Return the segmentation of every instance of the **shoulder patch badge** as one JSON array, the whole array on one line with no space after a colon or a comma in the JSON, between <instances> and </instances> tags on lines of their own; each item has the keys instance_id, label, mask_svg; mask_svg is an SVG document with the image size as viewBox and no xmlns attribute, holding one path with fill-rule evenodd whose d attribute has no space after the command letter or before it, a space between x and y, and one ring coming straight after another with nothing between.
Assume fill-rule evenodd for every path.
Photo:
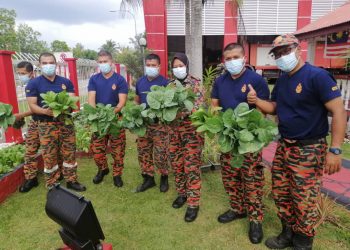
<instances>
[{"instance_id":1,"label":"shoulder patch badge","mask_svg":"<svg viewBox=\"0 0 350 250\"><path fill-rule=\"evenodd\" d=\"M246 92L247 88L246 84L244 84L241 89L241 92L244 93Z\"/></svg>"},{"instance_id":2,"label":"shoulder patch badge","mask_svg":"<svg viewBox=\"0 0 350 250\"><path fill-rule=\"evenodd\" d=\"M65 89L67 88L65 84L62 84L61 87L63 90L67 90Z\"/></svg>"},{"instance_id":3,"label":"shoulder patch badge","mask_svg":"<svg viewBox=\"0 0 350 250\"><path fill-rule=\"evenodd\" d=\"M112 86L112 90L116 90L117 88L116 84L113 84Z\"/></svg>"},{"instance_id":4,"label":"shoulder patch badge","mask_svg":"<svg viewBox=\"0 0 350 250\"><path fill-rule=\"evenodd\" d=\"M299 83L296 88L296 93L299 94L302 92L302 85L303 84Z\"/></svg>"},{"instance_id":5,"label":"shoulder patch badge","mask_svg":"<svg viewBox=\"0 0 350 250\"><path fill-rule=\"evenodd\" d=\"M332 91L334 91L338 90L338 86L333 86L332 89Z\"/></svg>"},{"instance_id":6,"label":"shoulder patch badge","mask_svg":"<svg viewBox=\"0 0 350 250\"><path fill-rule=\"evenodd\" d=\"M28 93L31 91L28 89L25 91Z\"/></svg>"}]
</instances>

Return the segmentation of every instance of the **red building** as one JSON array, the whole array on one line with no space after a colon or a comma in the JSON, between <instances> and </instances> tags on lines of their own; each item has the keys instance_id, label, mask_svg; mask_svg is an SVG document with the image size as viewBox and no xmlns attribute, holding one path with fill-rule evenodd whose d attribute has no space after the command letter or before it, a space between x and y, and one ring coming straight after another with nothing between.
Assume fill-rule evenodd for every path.
<instances>
[{"instance_id":1,"label":"red building","mask_svg":"<svg viewBox=\"0 0 350 250\"><path fill-rule=\"evenodd\" d=\"M327 1L321 0L245 0L239 8L229 0L214 0L203 6L203 62L205 66L220 63L222 48L227 44L231 42L244 41L246 48L249 63L257 69L268 71L268 69L275 69L274 61L267 54L273 39L276 35L284 33L292 33L331 11L344 4L348 0L331 0ZM165 74L167 67L168 55L174 52L185 51L185 5L179 1L154 0L144 0L143 4L148 47L161 56L163 66L162 73ZM313 63L319 66L329 67L331 65L336 67L340 67L344 66L344 60L331 63L331 59L324 59L318 51L324 48L324 37L317 41L317 46L311 46L304 42L302 43L303 57L307 59L307 51L311 49L316 50L316 55Z\"/></svg>"}]
</instances>

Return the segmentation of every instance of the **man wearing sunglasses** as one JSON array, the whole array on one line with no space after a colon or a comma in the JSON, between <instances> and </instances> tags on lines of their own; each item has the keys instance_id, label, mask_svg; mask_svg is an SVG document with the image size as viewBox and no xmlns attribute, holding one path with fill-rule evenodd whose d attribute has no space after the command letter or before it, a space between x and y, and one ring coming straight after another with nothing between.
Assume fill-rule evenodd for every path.
<instances>
[{"instance_id":1,"label":"man wearing sunglasses","mask_svg":"<svg viewBox=\"0 0 350 250\"><path fill-rule=\"evenodd\" d=\"M282 231L278 236L268 238L265 243L270 249L281 249L292 246L296 249L312 249L315 232L314 228L318 220L317 203L317 198L320 194L321 181L323 173L332 174L340 171L341 165L341 145L344 138L346 126L346 113L344 109L340 91L334 78L326 71L303 61L298 39L292 33L276 37L274 41L270 52L276 61L277 67L284 72L277 81L271 96L271 101L260 100L252 87L248 95L248 103L254 104L264 112L271 114L277 114L281 138L278 142L277 148L272 167L272 181L273 195L283 227ZM328 111L333 115L331 127L331 138L329 150L326 139L329 130L328 119Z\"/></svg>"}]
</instances>

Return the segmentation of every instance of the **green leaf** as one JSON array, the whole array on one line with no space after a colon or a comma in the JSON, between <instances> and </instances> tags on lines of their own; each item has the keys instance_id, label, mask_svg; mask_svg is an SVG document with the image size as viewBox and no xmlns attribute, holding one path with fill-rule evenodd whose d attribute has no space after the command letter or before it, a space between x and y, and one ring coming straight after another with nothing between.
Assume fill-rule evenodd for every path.
<instances>
[{"instance_id":1,"label":"green leaf","mask_svg":"<svg viewBox=\"0 0 350 250\"><path fill-rule=\"evenodd\" d=\"M222 120L218 117L211 117L206 119L206 124L208 131L210 131L212 133L218 133L222 131L223 129L223 124Z\"/></svg>"},{"instance_id":2,"label":"green leaf","mask_svg":"<svg viewBox=\"0 0 350 250\"><path fill-rule=\"evenodd\" d=\"M174 121L176 117L178 109L178 107L171 107L173 108L168 108L163 110L163 117L165 121L170 122Z\"/></svg>"},{"instance_id":3,"label":"green leaf","mask_svg":"<svg viewBox=\"0 0 350 250\"><path fill-rule=\"evenodd\" d=\"M228 128L232 127L234 123L234 111L231 109L227 109L223 114L222 118L223 120L224 126Z\"/></svg>"},{"instance_id":4,"label":"green leaf","mask_svg":"<svg viewBox=\"0 0 350 250\"><path fill-rule=\"evenodd\" d=\"M254 140L254 135L246 129L239 131L239 140L243 142L249 142L253 140Z\"/></svg>"},{"instance_id":5,"label":"green leaf","mask_svg":"<svg viewBox=\"0 0 350 250\"><path fill-rule=\"evenodd\" d=\"M192 103L190 100L185 100L184 103L185 108L190 112L192 112L192 111L194 107L193 101Z\"/></svg>"},{"instance_id":6,"label":"green leaf","mask_svg":"<svg viewBox=\"0 0 350 250\"><path fill-rule=\"evenodd\" d=\"M264 144L263 142L256 141L248 142L244 142L240 141L238 149L239 154L254 153L259 151L263 148Z\"/></svg>"},{"instance_id":7,"label":"green leaf","mask_svg":"<svg viewBox=\"0 0 350 250\"><path fill-rule=\"evenodd\" d=\"M241 114L243 114L247 112L248 110L249 112L249 105L246 103L240 103L234 110L235 115L238 116Z\"/></svg>"}]
</instances>

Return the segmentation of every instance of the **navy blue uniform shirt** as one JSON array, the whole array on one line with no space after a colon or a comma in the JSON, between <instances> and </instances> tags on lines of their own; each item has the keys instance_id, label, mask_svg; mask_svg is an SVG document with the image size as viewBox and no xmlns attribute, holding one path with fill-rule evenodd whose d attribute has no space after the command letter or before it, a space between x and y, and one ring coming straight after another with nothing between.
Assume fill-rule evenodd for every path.
<instances>
[{"instance_id":1,"label":"navy blue uniform shirt","mask_svg":"<svg viewBox=\"0 0 350 250\"><path fill-rule=\"evenodd\" d=\"M306 62L304 66L291 76L284 74L277 80L275 87L272 92L271 100L276 102L276 110L279 121L279 130L283 138L300 140L305 139L317 139L327 136L329 128L327 116L328 112L324 104L333 99L342 96L333 77L327 71L309 64Z\"/></svg>"},{"instance_id":2,"label":"navy blue uniform shirt","mask_svg":"<svg viewBox=\"0 0 350 250\"><path fill-rule=\"evenodd\" d=\"M37 105L41 107L43 107L42 98L40 94L49 92L50 91L57 93L61 92L65 90L69 93L74 93L74 87L72 83L69 79L56 75L53 81L48 80L47 78L42 75L30 80L25 89L27 98L28 97L37 97ZM33 114L33 120L38 121L38 120L47 121L53 121L54 119L53 117L44 115Z\"/></svg>"},{"instance_id":3,"label":"navy blue uniform shirt","mask_svg":"<svg viewBox=\"0 0 350 250\"><path fill-rule=\"evenodd\" d=\"M119 74L114 72L112 76L106 79L101 72L97 74L92 76L89 81L88 87L88 91L96 91L96 98L95 103L100 103L105 105L110 104L114 107L119 103L119 99L118 94L128 94L128 86L126 80Z\"/></svg>"},{"instance_id":4,"label":"navy blue uniform shirt","mask_svg":"<svg viewBox=\"0 0 350 250\"><path fill-rule=\"evenodd\" d=\"M251 84L260 99L267 100L269 99L270 95L269 89L265 80L261 76L254 72L250 70L246 69L244 73L237 79L233 79L230 73L228 72L217 78L212 89L211 98L219 100L220 107L222 107L224 111L230 108L232 109L236 108L239 104L243 102L247 102L247 94L249 93L249 89L248 85Z\"/></svg>"},{"instance_id":5,"label":"navy blue uniform shirt","mask_svg":"<svg viewBox=\"0 0 350 250\"><path fill-rule=\"evenodd\" d=\"M164 77L160 75L151 81L148 80L147 76L144 76L139 79L136 84L136 96L137 94L140 98L140 102L143 103L147 104L147 93L144 93L150 91L151 86L156 85L161 86L165 86L168 84L168 80Z\"/></svg>"}]
</instances>

